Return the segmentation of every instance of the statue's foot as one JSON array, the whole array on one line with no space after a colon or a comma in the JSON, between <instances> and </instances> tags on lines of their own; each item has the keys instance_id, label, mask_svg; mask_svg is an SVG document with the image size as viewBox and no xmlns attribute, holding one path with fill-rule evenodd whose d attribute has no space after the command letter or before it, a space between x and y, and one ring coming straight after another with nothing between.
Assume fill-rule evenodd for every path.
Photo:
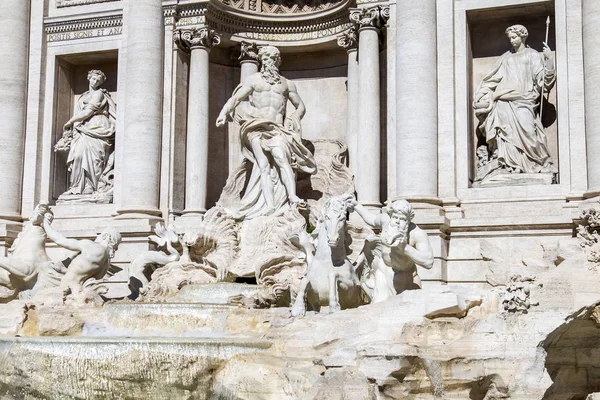
<instances>
[{"instance_id":1,"label":"statue's foot","mask_svg":"<svg viewBox=\"0 0 600 400\"><path fill-rule=\"evenodd\" d=\"M308 205L308 203L304 200L296 196L292 197L290 197L289 202L290 206L295 207L299 209L307 209Z\"/></svg>"}]
</instances>

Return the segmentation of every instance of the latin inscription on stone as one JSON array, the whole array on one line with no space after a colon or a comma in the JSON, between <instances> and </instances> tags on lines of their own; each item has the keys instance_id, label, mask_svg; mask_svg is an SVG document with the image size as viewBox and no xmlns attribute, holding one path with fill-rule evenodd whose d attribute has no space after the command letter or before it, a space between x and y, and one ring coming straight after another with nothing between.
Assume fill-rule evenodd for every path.
<instances>
[{"instance_id":1,"label":"latin inscription on stone","mask_svg":"<svg viewBox=\"0 0 600 400\"><path fill-rule=\"evenodd\" d=\"M294 33L272 33L250 32L241 33L238 35L253 40L276 41L298 41L315 39L332 36L338 34L344 30L345 26L338 26L322 30L310 32Z\"/></svg>"},{"instance_id":2,"label":"latin inscription on stone","mask_svg":"<svg viewBox=\"0 0 600 400\"><path fill-rule=\"evenodd\" d=\"M53 42L71 40L99 37L119 35L122 33L122 27L114 27L110 28L104 28L84 30L82 31L69 32L51 33L47 35L48 42Z\"/></svg>"}]
</instances>

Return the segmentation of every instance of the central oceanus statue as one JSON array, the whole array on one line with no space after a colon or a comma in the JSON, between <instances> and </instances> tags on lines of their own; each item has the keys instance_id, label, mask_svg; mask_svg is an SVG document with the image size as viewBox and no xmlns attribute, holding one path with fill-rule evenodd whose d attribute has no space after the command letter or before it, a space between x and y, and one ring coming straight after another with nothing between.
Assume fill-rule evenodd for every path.
<instances>
[{"instance_id":1,"label":"central oceanus statue","mask_svg":"<svg viewBox=\"0 0 600 400\"><path fill-rule=\"evenodd\" d=\"M351 261L348 257L351 238L346 229L346 221L348 213L353 211L350 195L331 197L325 204L317 227L313 233L316 238L314 246L308 233L302 232L293 238L306 253L307 269L306 276L302 279L299 290L291 311L293 317L303 316L306 311L307 301L313 310L319 311L321 306L329 305L329 312L335 312L345 308L352 308L360 305L361 297L360 280Z\"/></svg>"}]
</instances>

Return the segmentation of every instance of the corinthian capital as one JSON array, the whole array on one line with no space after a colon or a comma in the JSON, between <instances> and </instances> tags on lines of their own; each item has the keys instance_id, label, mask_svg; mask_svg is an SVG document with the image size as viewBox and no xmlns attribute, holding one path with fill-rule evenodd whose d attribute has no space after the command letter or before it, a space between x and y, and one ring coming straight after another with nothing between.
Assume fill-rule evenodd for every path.
<instances>
[{"instance_id":1,"label":"corinthian capital","mask_svg":"<svg viewBox=\"0 0 600 400\"><path fill-rule=\"evenodd\" d=\"M355 26L351 26L349 29L341 33L341 34L337 39L337 44L342 47L348 51L352 50L357 48L358 44L358 38L357 31Z\"/></svg>"},{"instance_id":2,"label":"corinthian capital","mask_svg":"<svg viewBox=\"0 0 600 400\"><path fill-rule=\"evenodd\" d=\"M350 9L350 20L356 24L359 29L368 28L373 28L378 30L382 29L389 18L389 7L373 6L375 7Z\"/></svg>"},{"instance_id":3,"label":"corinthian capital","mask_svg":"<svg viewBox=\"0 0 600 400\"><path fill-rule=\"evenodd\" d=\"M174 40L177 46L182 50L188 52L196 48L205 48L209 50L220 43L220 35L216 32L207 27L202 27L194 29L177 29L174 33Z\"/></svg>"},{"instance_id":4,"label":"corinthian capital","mask_svg":"<svg viewBox=\"0 0 600 400\"><path fill-rule=\"evenodd\" d=\"M258 45L254 42L249 42L241 41L240 44L240 53L238 59L239 62L248 61L252 61L259 62L258 49Z\"/></svg>"}]
</instances>

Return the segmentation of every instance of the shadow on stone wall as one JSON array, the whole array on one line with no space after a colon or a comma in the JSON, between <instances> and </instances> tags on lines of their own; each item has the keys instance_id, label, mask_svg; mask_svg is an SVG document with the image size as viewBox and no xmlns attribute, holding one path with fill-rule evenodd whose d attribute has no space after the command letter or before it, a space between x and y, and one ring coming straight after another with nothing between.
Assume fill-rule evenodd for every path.
<instances>
[{"instance_id":1,"label":"shadow on stone wall","mask_svg":"<svg viewBox=\"0 0 600 400\"><path fill-rule=\"evenodd\" d=\"M573 314L568 318L568 322L562 325L552 332L541 345L547 353L545 366L553 382L544 395L543 400L585 400L589 394L600 391L600 366L598 362L600 354L600 302L592 306L583 308Z\"/></svg>"}]
</instances>

